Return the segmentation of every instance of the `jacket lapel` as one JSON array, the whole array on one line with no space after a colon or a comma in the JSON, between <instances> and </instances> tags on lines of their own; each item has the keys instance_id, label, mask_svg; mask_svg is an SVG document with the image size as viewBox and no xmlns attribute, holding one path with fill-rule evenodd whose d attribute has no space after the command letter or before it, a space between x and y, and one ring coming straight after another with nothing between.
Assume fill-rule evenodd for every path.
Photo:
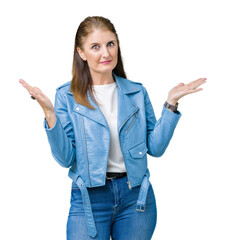
<instances>
[{"instance_id":1,"label":"jacket lapel","mask_svg":"<svg viewBox=\"0 0 225 240\"><path fill-rule=\"evenodd\" d=\"M119 134L120 129L132 113L136 111L138 108L135 103L131 100L130 95L131 94L135 93L140 91L140 88L135 86L128 80L118 76L114 73L113 74L115 79L118 87L117 90L117 104L118 102L117 111L117 129ZM84 116L105 126L106 127L108 127L107 121L104 116L98 105L93 102L90 96L88 91L87 93L88 99L91 104L91 105L95 107L95 110L91 110L89 109L85 106L78 104L75 102L73 109L73 111L77 112L79 114L84 115ZM68 93L72 95L73 94L68 91Z\"/></svg>"},{"instance_id":2,"label":"jacket lapel","mask_svg":"<svg viewBox=\"0 0 225 240\"><path fill-rule=\"evenodd\" d=\"M88 90L87 96L88 94L88 99L90 103L96 109L92 110L88 109L87 107L76 103L74 104L73 111L74 111L96 122L105 126L108 127L107 121L106 120L103 114L98 105L94 103L90 97L89 92Z\"/></svg>"}]
</instances>

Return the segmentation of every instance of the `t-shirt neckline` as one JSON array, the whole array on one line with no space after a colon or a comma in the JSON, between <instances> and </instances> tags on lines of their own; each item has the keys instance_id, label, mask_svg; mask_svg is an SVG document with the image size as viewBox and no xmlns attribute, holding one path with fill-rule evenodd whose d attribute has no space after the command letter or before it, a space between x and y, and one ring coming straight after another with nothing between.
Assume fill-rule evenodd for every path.
<instances>
[{"instance_id":1,"label":"t-shirt neckline","mask_svg":"<svg viewBox=\"0 0 225 240\"><path fill-rule=\"evenodd\" d=\"M107 84L95 85L91 85L94 87L104 87L111 86L116 84L116 82L112 82L114 83Z\"/></svg>"}]
</instances>

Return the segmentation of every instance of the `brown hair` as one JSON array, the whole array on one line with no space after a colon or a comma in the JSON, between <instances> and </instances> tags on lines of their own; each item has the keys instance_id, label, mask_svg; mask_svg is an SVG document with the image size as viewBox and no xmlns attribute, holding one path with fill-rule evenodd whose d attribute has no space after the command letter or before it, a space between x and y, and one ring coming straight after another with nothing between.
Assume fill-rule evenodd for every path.
<instances>
[{"instance_id":1,"label":"brown hair","mask_svg":"<svg viewBox=\"0 0 225 240\"><path fill-rule=\"evenodd\" d=\"M99 16L89 16L82 21L79 26L76 33L75 40L74 55L73 59L72 72L72 79L70 88L70 92L72 92L76 102L89 108L90 109L96 109L89 103L87 95L87 90L89 90L90 95L95 103L97 103L93 95L92 86L92 80L89 68L87 62L82 59L77 51L77 47L83 50L83 42L88 35L94 31L94 29L101 29L108 30L112 32L116 35L118 46L118 59L117 64L113 71L115 74L121 77L127 78L124 69L122 59L119 42L118 36L114 26L109 19Z\"/></svg>"}]
</instances>

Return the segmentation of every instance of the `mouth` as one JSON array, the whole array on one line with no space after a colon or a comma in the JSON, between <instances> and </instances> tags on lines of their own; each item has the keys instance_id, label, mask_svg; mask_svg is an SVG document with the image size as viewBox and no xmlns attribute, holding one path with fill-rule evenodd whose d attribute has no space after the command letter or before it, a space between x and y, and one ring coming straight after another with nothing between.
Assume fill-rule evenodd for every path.
<instances>
[{"instance_id":1,"label":"mouth","mask_svg":"<svg viewBox=\"0 0 225 240\"><path fill-rule=\"evenodd\" d=\"M107 64L111 62L113 60L110 60L101 62L99 63L103 64Z\"/></svg>"}]
</instances>

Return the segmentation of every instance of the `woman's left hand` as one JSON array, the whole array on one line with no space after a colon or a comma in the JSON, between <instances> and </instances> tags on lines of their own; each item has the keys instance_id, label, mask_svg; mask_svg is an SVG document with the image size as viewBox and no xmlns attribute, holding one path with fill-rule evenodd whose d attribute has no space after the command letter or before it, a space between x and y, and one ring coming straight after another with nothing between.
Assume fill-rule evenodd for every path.
<instances>
[{"instance_id":1,"label":"woman's left hand","mask_svg":"<svg viewBox=\"0 0 225 240\"><path fill-rule=\"evenodd\" d=\"M205 83L207 78L200 78L198 79L193 81L187 84L181 83L180 83L169 91L168 96L167 102L170 104L175 105L179 99L186 95L197 92L203 90L202 88L197 88L201 85Z\"/></svg>"}]
</instances>

